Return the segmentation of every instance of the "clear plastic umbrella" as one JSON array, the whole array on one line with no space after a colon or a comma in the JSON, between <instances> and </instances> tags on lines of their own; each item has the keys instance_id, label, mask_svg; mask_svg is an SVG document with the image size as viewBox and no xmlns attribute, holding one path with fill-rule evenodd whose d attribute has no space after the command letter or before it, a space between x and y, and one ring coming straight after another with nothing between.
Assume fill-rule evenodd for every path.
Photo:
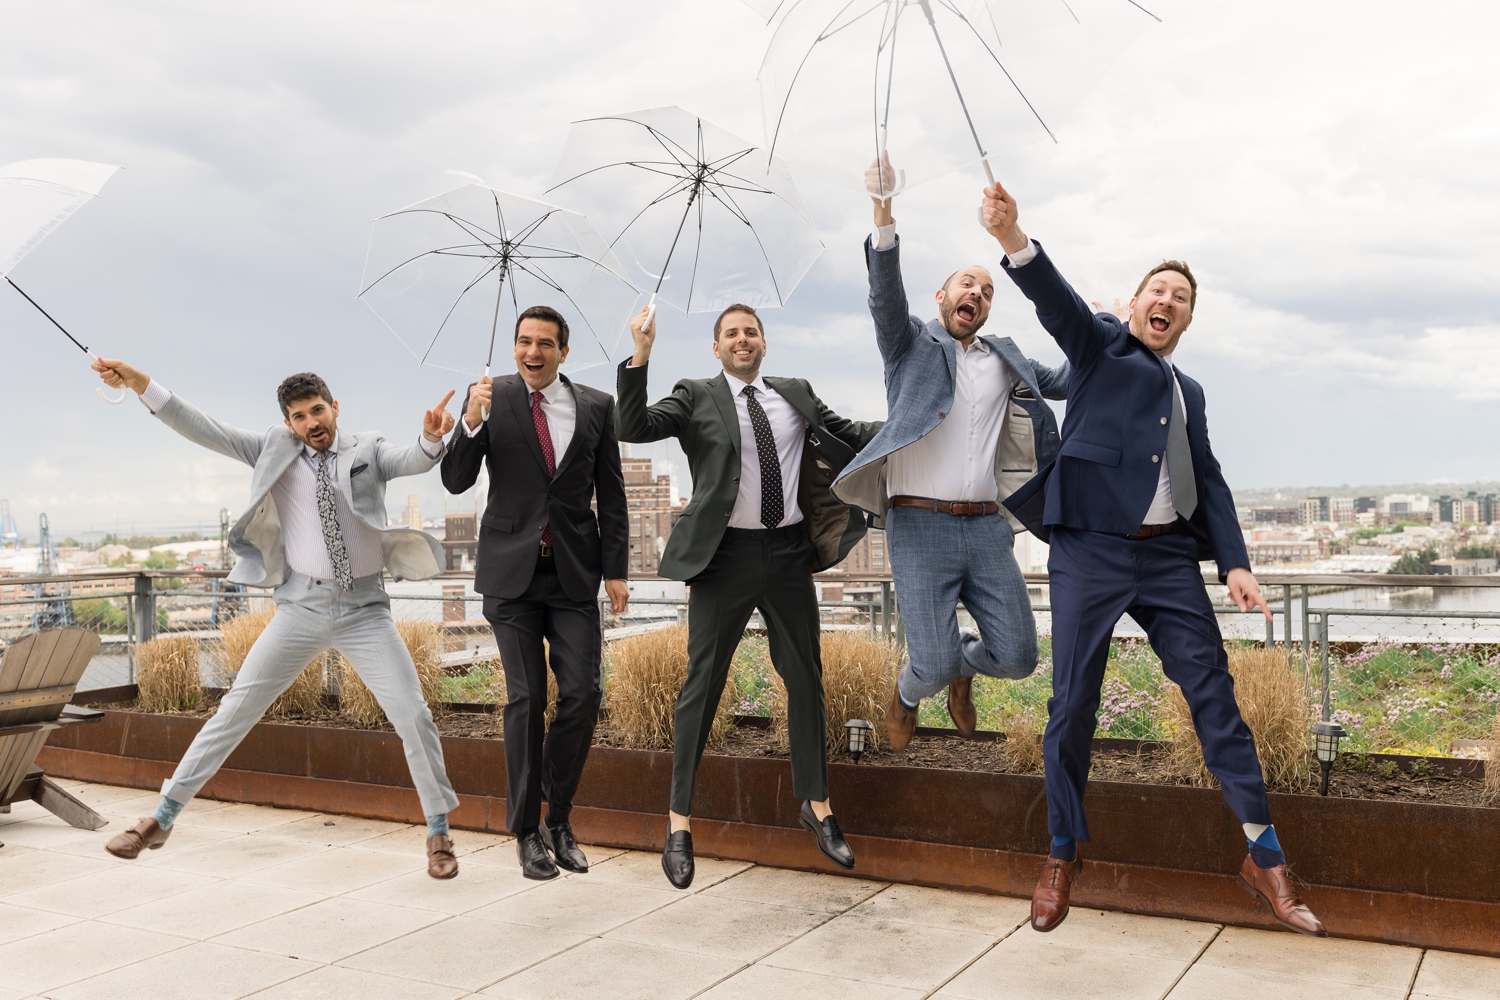
<instances>
[{"instance_id":1,"label":"clear plastic umbrella","mask_svg":"<svg viewBox=\"0 0 1500 1000\"><path fill-rule=\"evenodd\" d=\"M789 171L759 148L681 108L669 107L583 120L573 124L551 187L582 208L606 232L637 286L650 290L653 313L658 297L690 313L740 303L756 307L782 306L824 248Z\"/></svg>"},{"instance_id":2,"label":"clear plastic umbrella","mask_svg":"<svg viewBox=\"0 0 1500 1000\"><path fill-rule=\"evenodd\" d=\"M103 186L120 167L116 166L69 159L35 159L0 166L0 275L75 345L94 360L99 359L11 279L9 272L48 235L80 208L98 195ZM117 397L108 396L101 387L97 392L107 401L118 405L125 397L123 390Z\"/></svg>"},{"instance_id":3,"label":"clear plastic umbrella","mask_svg":"<svg viewBox=\"0 0 1500 1000\"><path fill-rule=\"evenodd\" d=\"M563 370L573 373L612 361L640 292L630 284L614 254L584 215L476 182L408 206L374 221L359 298L366 303L421 363L465 373L490 372L497 337L511 332L521 311L532 305L550 305L568 320L570 356Z\"/></svg>"},{"instance_id":4,"label":"clear plastic umbrella","mask_svg":"<svg viewBox=\"0 0 1500 1000\"><path fill-rule=\"evenodd\" d=\"M808 173L864 190L867 165L888 153L905 174L896 187L927 181L977 160L989 174L988 155L1040 139L1056 137L1057 124L1088 93L1136 35L1158 18L1132 0L743 0L770 22L780 16L759 72L767 149Z\"/></svg>"}]
</instances>

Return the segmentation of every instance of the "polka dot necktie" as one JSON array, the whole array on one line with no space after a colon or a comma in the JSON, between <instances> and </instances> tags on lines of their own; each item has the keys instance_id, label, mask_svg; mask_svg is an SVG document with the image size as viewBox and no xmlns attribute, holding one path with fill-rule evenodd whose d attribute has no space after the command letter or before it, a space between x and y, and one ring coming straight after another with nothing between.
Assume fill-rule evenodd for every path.
<instances>
[{"instance_id":1,"label":"polka dot necktie","mask_svg":"<svg viewBox=\"0 0 1500 1000\"><path fill-rule=\"evenodd\" d=\"M775 528L784 517L784 497L779 457L774 437L765 411L756 398L756 386L746 386L742 392L745 397L758 453L761 475L761 504L760 521L767 528Z\"/></svg>"},{"instance_id":2,"label":"polka dot necktie","mask_svg":"<svg viewBox=\"0 0 1500 1000\"><path fill-rule=\"evenodd\" d=\"M350 592L353 588L353 580L346 548L337 518L336 502L329 467L329 452L325 451L318 455L315 495L322 531L332 568L342 590Z\"/></svg>"},{"instance_id":3,"label":"polka dot necktie","mask_svg":"<svg viewBox=\"0 0 1500 1000\"><path fill-rule=\"evenodd\" d=\"M554 448L547 419L542 407L544 395L541 391L532 391L532 415L549 479L555 475L556 468ZM550 522L543 527L542 536L542 545L551 546L552 538Z\"/></svg>"}]
</instances>

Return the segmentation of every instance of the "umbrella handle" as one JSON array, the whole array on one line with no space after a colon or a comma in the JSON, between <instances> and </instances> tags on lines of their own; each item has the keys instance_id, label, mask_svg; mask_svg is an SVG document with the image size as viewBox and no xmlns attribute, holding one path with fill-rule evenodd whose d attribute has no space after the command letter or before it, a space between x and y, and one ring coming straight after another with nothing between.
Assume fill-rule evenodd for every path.
<instances>
[{"instance_id":1,"label":"umbrella handle","mask_svg":"<svg viewBox=\"0 0 1500 1000\"><path fill-rule=\"evenodd\" d=\"M996 183L990 166L986 157L982 157L981 160L987 179L989 187L995 187ZM982 228L988 228L985 223L982 207L977 207L976 211L979 223Z\"/></svg>"},{"instance_id":2,"label":"umbrella handle","mask_svg":"<svg viewBox=\"0 0 1500 1000\"><path fill-rule=\"evenodd\" d=\"M490 416L490 411L489 407L482 407L482 416L484 421L487 422ZM490 377L491 372L491 368L489 364L486 364L483 375L487 378Z\"/></svg>"},{"instance_id":3,"label":"umbrella handle","mask_svg":"<svg viewBox=\"0 0 1500 1000\"><path fill-rule=\"evenodd\" d=\"M647 315L642 325L643 332L654 325L654 319L657 309L656 299L658 294L654 292L648 304Z\"/></svg>"},{"instance_id":4,"label":"umbrella handle","mask_svg":"<svg viewBox=\"0 0 1500 1000\"><path fill-rule=\"evenodd\" d=\"M101 399L112 405L119 405L123 403L127 394L124 388L121 389L117 398L110 397L105 391L103 387L96 387L96 390ZM96 362L100 360L97 355L90 353L90 357Z\"/></svg>"}]
</instances>

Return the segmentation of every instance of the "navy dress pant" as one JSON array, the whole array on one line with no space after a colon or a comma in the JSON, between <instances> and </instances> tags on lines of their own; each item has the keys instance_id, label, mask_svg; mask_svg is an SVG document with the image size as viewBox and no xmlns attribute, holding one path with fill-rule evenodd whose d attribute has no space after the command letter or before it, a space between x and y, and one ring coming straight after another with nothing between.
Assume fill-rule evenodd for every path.
<instances>
[{"instance_id":1,"label":"navy dress pant","mask_svg":"<svg viewBox=\"0 0 1500 1000\"><path fill-rule=\"evenodd\" d=\"M1049 556L1053 642L1054 690L1043 744L1050 834L1090 840L1082 805L1112 631L1122 614L1129 614L1144 630L1169 679L1182 687L1209 771L1219 780L1226 803L1242 823L1271 824L1262 771L1250 732L1239 713L1222 636L1202 580L1196 542L1184 534L1169 534L1143 540L1058 526L1052 529Z\"/></svg>"}]
</instances>

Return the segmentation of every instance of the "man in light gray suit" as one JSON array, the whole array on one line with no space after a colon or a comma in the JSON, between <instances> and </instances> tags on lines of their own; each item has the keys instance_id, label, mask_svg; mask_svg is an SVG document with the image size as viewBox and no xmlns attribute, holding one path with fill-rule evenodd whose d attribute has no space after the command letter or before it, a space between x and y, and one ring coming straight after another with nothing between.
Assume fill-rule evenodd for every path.
<instances>
[{"instance_id":1,"label":"man in light gray suit","mask_svg":"<svg viewBox=\"0 0 1500 1000\"><path fill-rule=\"evenodd\" d=\"M446 816L459 803L446 775L439 736L408 651L395 626L382 580L383 569L408 579L427 579L442 571L441 545L423 531L388 527L384 491L389 479L424 473L437 465L444 452L443 437L455 424L446 407L454 392L424 414L422 436L409 446L390 445L380 434L339 432L338 405L322 378L308 372L288 377L277 390L285 425L254 433L220 424L122 360L100 359L93 366L107 385L134 389L149 411L188 440L253 467L251 501L227 539L238 560L228 580L248 586L273 587L278 611L254 645L215 715L204 725L162 790L163 799L154 814L109 841L108 852L127 859L164 844L179 812L208 781L275 700L315 657L332 648L342 653L370 689L399 735L428 826L428 871L433 878L451 878L458 873Z\"/></svg>"},{"instance_id":2,"label":"man in light gray suit","mask_svg":"<svg viewBox=\"0 0 1500 1000\"><path fill-rule=\"evenodd\" d=\"M873 198L876 230L865 246L876 340L882 356L889 417L883 428L832 484L837 498L868 511L887 533L887 550L907 639L908 658L886 710L886 730L892 749L904 749L915 731L920 700L948 688L948 711L961 736L973 736L978 722L971 681L976 674L1008 678L1027 677L1038 664L1038 643L1030 599L1013 551L1015 529L1022 526L998 504L1055 456L1059 441L1056 419L1044 398L1065 399L1069 376L1066 364L1055 370L1026 358L1009 338L978 335L989 314L994 288L988 269L971 265L952 274L935 296L941 319L925 321L911 315L902 279L891 199L879 193L895 190L896 175L888 160L871 166L866 182ZM960 600L979 627L979 635L959 631L955 610Z\"/></svg>"}]
</instances>

